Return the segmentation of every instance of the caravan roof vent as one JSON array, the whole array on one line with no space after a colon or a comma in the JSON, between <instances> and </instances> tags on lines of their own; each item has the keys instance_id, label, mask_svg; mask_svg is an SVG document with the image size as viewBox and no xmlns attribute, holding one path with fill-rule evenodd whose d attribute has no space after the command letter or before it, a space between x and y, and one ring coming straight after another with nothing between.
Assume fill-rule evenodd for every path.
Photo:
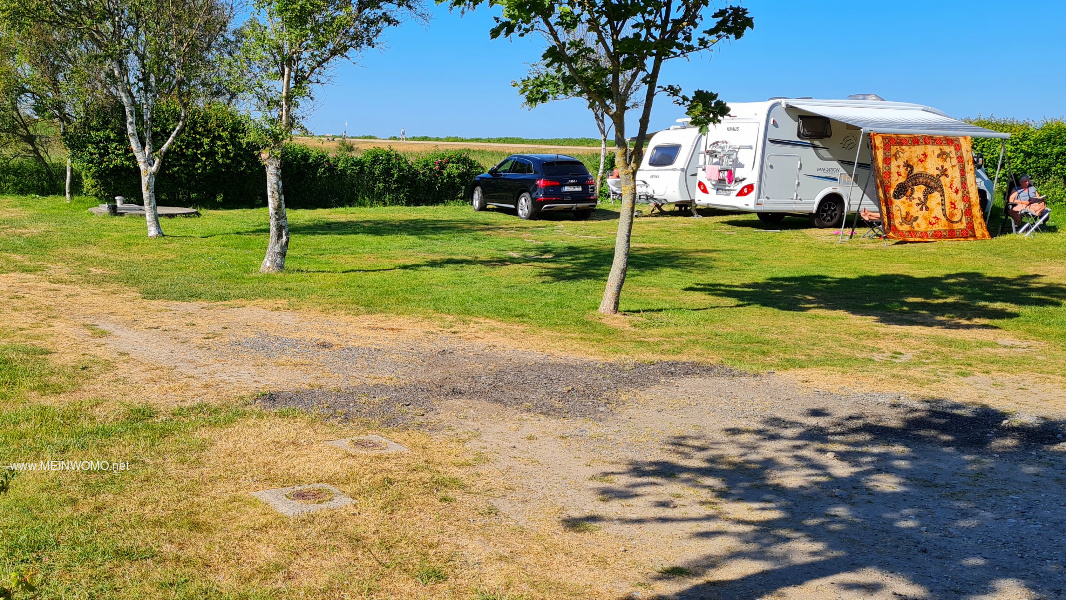
<instances>
[{"instance_id":1,"label":"caravan roof vent","mask_svg":"<svg viewBox=\"0 0 1066 600\"><path fill-rule=\"evenodd\" d=\"M768 101L778 100L785 99L790 99L790 97L784 96L774 96L776 97L772 97L768 98Z\"/></svg>"},{"instance_id":2,"label":"caravan roof vent","mask_svg":"<svg viewBox=\"0 0 1066 600\"><path fill-rule=\"evenodd\" d=\"M884 101L883 98L876 94L852 94L847 97L848 100L855 100L878 101Z\"/></svg>"}]
</instances>

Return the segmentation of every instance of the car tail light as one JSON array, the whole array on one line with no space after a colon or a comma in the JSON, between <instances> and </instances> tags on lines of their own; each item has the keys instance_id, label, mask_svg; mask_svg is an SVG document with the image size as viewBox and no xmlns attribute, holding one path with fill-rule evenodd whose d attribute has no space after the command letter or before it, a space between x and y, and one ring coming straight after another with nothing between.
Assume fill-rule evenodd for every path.
<instances>
[{"instance_id":1,"label":"car tail light","mask_svg":"<svg viewBox=\"0 0 1066 600\"><path fill-rule=\"evenodd\" d=\"M743 197L749 195L753 192L755 188L754 184L747 184L741 188L737 195L739 197Z\"/></svg>"},{"instance_id":2,"label":"car tail light","mask_svg":"<svg viewBox=\"0 0 1066 600\"><path fill-rule=\"evenodd\" d=\"M539 188L542 188L562 185L558 181L543 179L539 179L536 183Z\"/></svg>"},{"instance_id":3,"label":"car tail light","mask_svg":"<svg viewBox=\"0 0 1066 600\"><path fill-rule=\"evenodd\" d=\"M595 184L595 179L591 177L589 177L584 184L590 186L594 186Z\"/></svg>"},{"instance_id":4,"label":"car tail light","mask_svg":"<svg viewBox=\"0 0 1066 600\"><path fill-rule=\"evenodd\" d=\"M705 194L709 194L710 193L707 187L704 183L703 181L698 181L698 184L697 184L699 191Z\"/></svg>"}]
</instances>

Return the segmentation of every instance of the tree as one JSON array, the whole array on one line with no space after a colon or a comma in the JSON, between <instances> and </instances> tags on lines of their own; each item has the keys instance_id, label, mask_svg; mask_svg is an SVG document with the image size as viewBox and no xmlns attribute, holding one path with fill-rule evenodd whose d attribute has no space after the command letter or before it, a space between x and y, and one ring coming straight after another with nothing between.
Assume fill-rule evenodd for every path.
<instances>
[{"instance_id":1,"label":"tree","mask_svg":"<svg viewBox=\"0 0 1066 600\"><path fill-rule=\"evenodd\" d=\"M270 216L270 240L260 271L266 273L283 272L290 238L282 186L282 146L301 125L302 112L313 98L314 89L329 81L332 67L340 60L353 60L353 55L378 45L385 28L399 25L403 16L423 17L418 9L418 0L253 0L254 12L238 33L239 45L233 78L257 117L260 157L266 170L268 204Z\"/></svg>"},{"instance_id":2,"label":"tree","mask_svg":"<svg viewBox=\"0 0 1066 600\"><path fill-rule=\"evenodd\" d=\"M35 22L16 34L18 49L9 56L16 68L20 82L18 102L32 111L35 118L58 127L60 140L64 137L71 125L88 103L98 98L103 89L102 81L97 77L94 81L85 69L87 54L76 33L65 30L58 30ZM72 199L72 159L68 151L66 161L65 184L65 194L68 204ZM46 170L53 179L52 167L49 163Z\"/></svg>"},{"instance_id":3,"label":"tree","mask_svg":"<svg viewBox=\"0 0 1066 600\"><path fill-rule=\"evenodd\" d=\"M513 86L517 87L524 98L526 106L533 108L545 102L583 97L581 90L568 86L567 81L557 73L546 69L543 63L537 63L531 66L528 76L521 80L512 82ZM589 109L592 113L599 134L600 144L599 164L595 184L597 190L601 189L606 159L608 139L613 128L613 123L609 121L606 113L600 104L589 101ZM630 89L630 97L639 97L641 89L632 89L627 85L622 85L623 89ZM623 81L639 78L639 73L630 72L623 75ZM597 55L593 58L603 64L608 64L605 57ZM638 108L639 104L630 103L628 109ZM567 32L569 36L579 35L578 32Z\"/></svg>"},{"instance_id":4,"label":"tree","mask_svg":"<svg viewBox=\"0 0 1066 600\"><path fill-rule=\"evenodd\" d=\"M558 74L566 88L575 90L592 105L599 106L614 125L616 164L620 172L623 195L613 261L600 308L602 314L616 314L627 270L636 198L634 175L642 159L653 102L658 92L665 92L686 108L693 125L704 129L728 114L728 106L712 92L697 90L687 97L677 85L659 86L660 69L667 60L685 57L708 50L723 41L741 38L754 24L745 7L727 6L713 11L709 27L699 25L711 8L712 0L436 0L466 10L488 3L502 5L503 13L489 33L494 38L539 34L546 37L548 44L541 57L544 67ZM636 135L631 146L627 141L626 119L632 95L640 87L644 88ZM639 74L637 78L626 78L629 73Z\"/></svg>"},{"instance_id":5,"label":"tree","mask_svg":"<svg viewBox=\"0 0 1066 600\"><path fill-rule=\"evenodd\" d=\"M0 16L23 32L39 31L66 32L76 37L74 42L87 51L79 66L89 72L94 71L110 93L122 103L125 112L127 137L138 164L149 237L161 237L163 233L159 224L155 192L155 181L167 152L184 127L188 106L205 90L215 90L212 80L218 52L222 47L232 14L228 0L0 0ZM181 108L181 116L163 143L157 146L152 127L156 105L164 99L173 99Z\"/></svg>"}]
</instances>

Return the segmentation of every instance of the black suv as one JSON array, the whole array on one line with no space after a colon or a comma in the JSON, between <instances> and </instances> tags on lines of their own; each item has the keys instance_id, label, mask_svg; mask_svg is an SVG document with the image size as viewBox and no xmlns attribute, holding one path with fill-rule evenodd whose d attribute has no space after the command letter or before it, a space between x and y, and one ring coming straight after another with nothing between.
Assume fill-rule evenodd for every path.
<instances>
[{"instance_id":1,"label":"black suv","mask_svg":"<svg viewBox=\"0 0 1066 600\"><path fill-rule=\"evenodd\" d=\"M477 176L472 185L471 197L473 208L478 211L493 206L515 209L521 219L532 219L541 211L572 211L577 219L586 219L592 214L598 202L598 196L593 178L585 166L577 159L566 155L526 154L510 156L484 174Z\"/></svg>"}]
</instances>

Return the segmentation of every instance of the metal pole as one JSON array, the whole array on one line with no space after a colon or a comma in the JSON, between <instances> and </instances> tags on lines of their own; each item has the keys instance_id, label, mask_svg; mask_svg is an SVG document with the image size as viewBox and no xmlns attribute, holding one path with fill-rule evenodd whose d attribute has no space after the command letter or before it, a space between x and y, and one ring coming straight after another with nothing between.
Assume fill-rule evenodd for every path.
<instances>
[{"instance_id":1,"label":"metal pole","mask_svg":"<svg viewBox=\"0 0 1066 600\"><path fill-rule=\"evenodd\" d=\"M861 150L863 137L866 133L864 128L860 130L860 137L858 141L853 170L851 177L851 182L845 202L846 204L844 212L842 216L840 234L838 243L843 243L843 235L845 227L847 213L850 211L850 205L851 195L854 189L859 157ZM873 169L873 165L871 165L871 170Z\"/></svg>"},{"instance_id":2,"label":"metal pole","mask_svg":"<svg viewBox=\"0 0 1066 600\"><path fill-rule=\"evenodd\" d=\"M1005 138L1001 143L1001 151L999 157L993 188L991 191L990 203L985 215L986 225L988 223L995 200L995 196L1001 169L1003 165L1005 149L1007 141Z\"/></svg>"},{"instance_id":3,"label":"metal pole","mask_svg":"<svg viewBox=\"0 0 1066 600\"><path fill-rule=\"evenodd\" d=\"M864 185L853 223L853 226L849 235L849 241L853 238L856 229L862 202L865 199L866 191L870 182L874 179L873 173L871 164L871 171L868 177L867 181Z\"/></svg>"}]
</instances>

